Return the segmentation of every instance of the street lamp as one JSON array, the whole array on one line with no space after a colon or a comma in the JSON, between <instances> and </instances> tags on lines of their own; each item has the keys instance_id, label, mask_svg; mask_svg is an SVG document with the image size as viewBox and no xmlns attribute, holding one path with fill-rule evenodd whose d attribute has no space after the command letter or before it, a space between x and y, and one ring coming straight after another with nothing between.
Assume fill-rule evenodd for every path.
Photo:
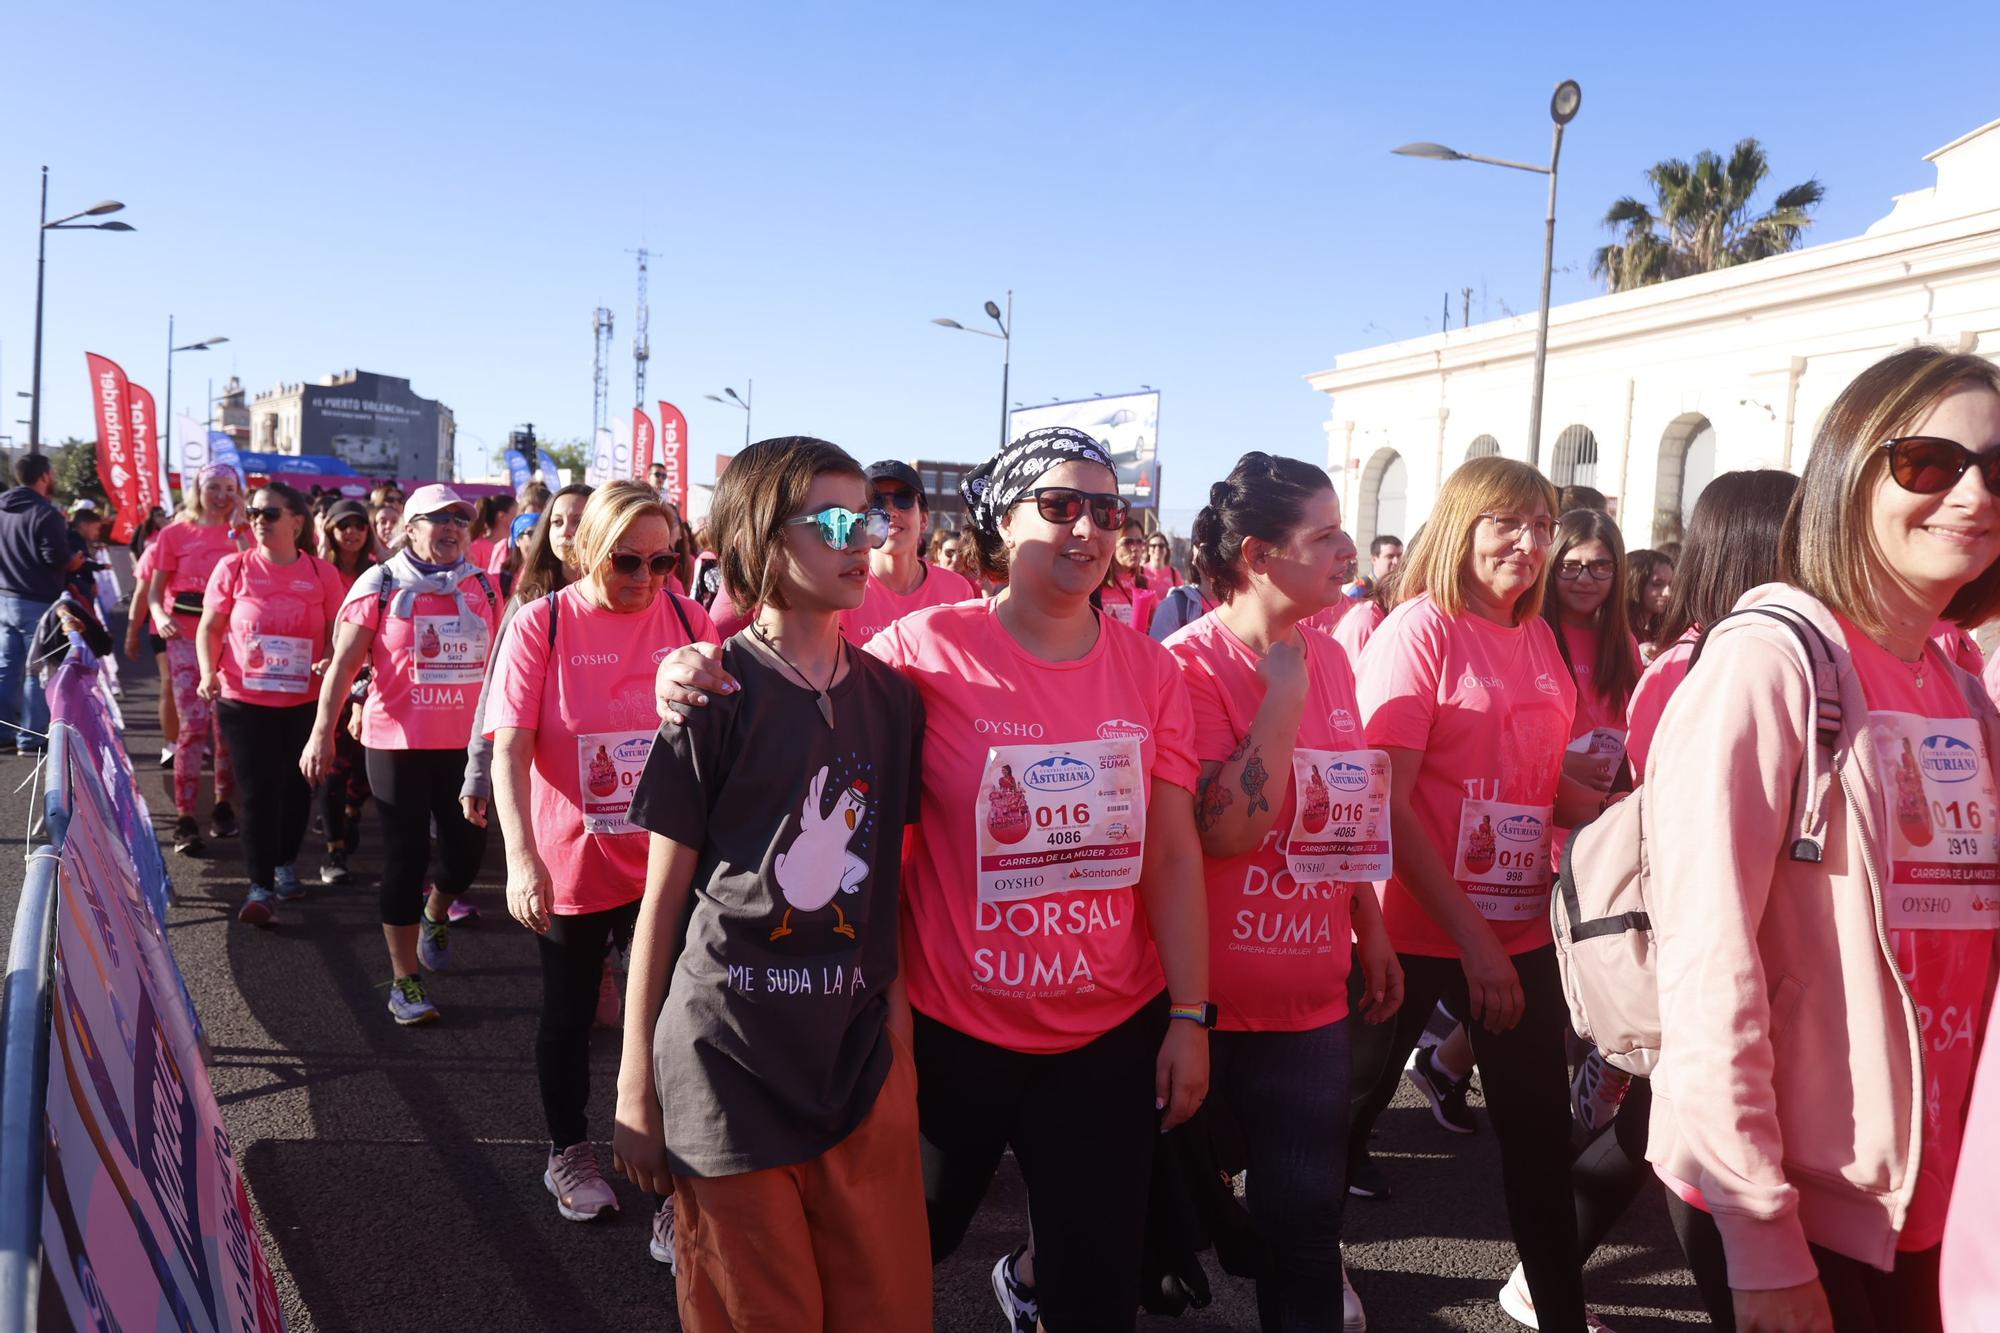
<instances>
[{"instance_id":1,"label":"street lamp","mask_svg":"<svg viewBox=\"0 0 2000 1333\"><path fill-rule=\"evenodd\" d=\"M76 222L78 218L102 216L122 210L123 203L113 200L104 200L88 208L50 221L47 215L48 169L44 164L41 170L41 218L38 235L38 254L31 415L29 421L29 452L40 453L39 431L41 396L46 233L51 230L94 229L117 232L136 230L125 222L92 223Z\"/></svg>"},{"instance_id":2,"label":"street lamp","mask_svg":"<svg viewBox=\"0 0 2000 1333\"><path fill-rule=\"evenodd\" d=\"M999 332L965 326L957 321L946 318L935 318L930 322L944 328L1000 338L1003 342L1003 374L999 439L1000 448L1004 449L1008 442L1008 405L1011 350L1012 293L1009 288L1004 320L1000 305L990 300L984 303L984 311L998 328Z\"/></svg>"},{"instance_id":3,"label":"street lamp","mask_svg":"<svg viewBox=\"0 0 2000 1333\"><path fill-rule=\"evenodd\" d=\"M1549 183L1539 321L1533 377L1528 445L1530 466L1539 466L1539 444L1547 347L1559 160L1565 126L1576 116L1581 104L1581 87L1575 80L1565 80L1556 87L1549 106L1554 128L1550 160L1547 167L1460 151L1432 142L1413 142L1393 150L1396 154L1442 161L1471 161L1548 175Z\"/></svg>"},{"instance_id":4,"label":"street lamp","mask_svg":"<svg viewBox=\"0 0 2000 1333\"><path fill-rule=\"evenodd\" d=\"M174 345L174 316L170 313L165 397L166 401L165 411L160 423L159 449L156 456L164 463L168 456L168 446L173 419L173 356L179 352L206 351L213 346L230 341L226 336L219 336L180 346ZM183 487L190 485L190 480L183 476ZM204 423L204 430L208 429L208 423ZM212 414L212 402L209 409Z\"/></svg>"},{"instance_id":5,"label":"street lamp","mask_svg":"<svg viewBox=\"0 0 2000 1333\"><path fill-rule=\"evenodd\" d=\"M746 392L740 397L733 388L725 388L723 392L726 397L713 394L704 395L707 399L726 405L733 405L745 411L745 449L751 444L752 406L754 399L754 380L746 379Z\"/></svg>"}]
</instances>

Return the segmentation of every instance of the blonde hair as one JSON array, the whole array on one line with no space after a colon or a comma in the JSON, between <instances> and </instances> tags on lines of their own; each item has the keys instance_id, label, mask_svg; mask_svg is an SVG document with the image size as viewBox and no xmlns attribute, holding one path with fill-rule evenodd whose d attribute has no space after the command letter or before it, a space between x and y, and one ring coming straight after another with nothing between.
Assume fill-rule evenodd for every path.
<instances>
[{"instance_id":1,"label":"blonde hair","mask_svg":"<svg viewBox=\"0 0 2000 1333\"><path fill-rule=\"evenodd\" d=\"M668 521L667 508L655 490L645 484L629 479L617 479L599 487L590 494L579 522L574 544L576 567L580 576L589 577L606 561L628 529L641 518L655 516Z\"/></svg>"},{"instance_id":2,"label":"blonde hair","mask_svg":"<svg viewBox=\"0 0 2000 1333\"><path fill-rule=\"evenodd\" d=\"M1429 517L1398 571L1396 595L1399 603L1427 593L1441 612L1454 618L1466 612L1469 602L1467 566L1472 552L1474 532L1482 515L1493 512L1531 513L1539 505L1554 523L1558 495L1553 483L1526 462L1498 457L1485 457L1464 462L1445 479ZM1547 561L1541 579L1524 594L1513 610L1516 625L1539 615L1546 587Z\"/></svg>"},{"instance_id":3,"label":"blonde hair","mask_svg":"<svg viewBox=\"0 0 2000 1333\"><path fill-rule=\"evenodd\" d=\"M1848 618L1872 638L1887 633L1878 611L1877 587L1884 561L1874 541L1870 514L1874 492L1886 473L1889 455L1881 444L1908 430L1947 395L1965 387L1981 387L2000 394L2000 367L1978 355L1950 353L1936 346L1922 345L1898 351L1864 370L1842 392L1824 416L1786 516L1780 539L1780 576ZM2000 561L1960 588L1945 609L1944 618L1962 626L1979 625L2000 611Z\"/></svg>"},{"instance_id":4,"label":"blonde hair","mask_svg":"<svg viewBox=\"0 0 2000 1333\"><path fill-rule=\"evenodd\" d=\"M216 464L208 464L198 470L191 484L183 486L181 507L177 518L201 523L204 519L201 476L213 469L236 484L238 496L247 501L250 492L245 490L243 483L233 470Z\"/></svg>"}]
</instances>

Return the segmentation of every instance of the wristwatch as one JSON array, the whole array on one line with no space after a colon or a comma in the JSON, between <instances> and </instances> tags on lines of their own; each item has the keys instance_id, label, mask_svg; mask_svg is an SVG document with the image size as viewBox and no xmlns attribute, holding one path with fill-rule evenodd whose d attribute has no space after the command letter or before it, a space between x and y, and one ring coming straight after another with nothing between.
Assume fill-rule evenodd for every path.
<instances>
[{"instance_id":1,"label":"wristwatch","mask_svg":"<svg viewBox=\"0 0 2000 1333\"><path fill-rule=\"evenodd\" d=\"M1177 1019L1193 1022L1205 1029L1212 1029L1216 1027L1218 1016L1217 1008L1212 1002L1204 1001L1190 1004L1169 1004L1168 1015L1170 1020Z\"/></svg>"}]
</instances>

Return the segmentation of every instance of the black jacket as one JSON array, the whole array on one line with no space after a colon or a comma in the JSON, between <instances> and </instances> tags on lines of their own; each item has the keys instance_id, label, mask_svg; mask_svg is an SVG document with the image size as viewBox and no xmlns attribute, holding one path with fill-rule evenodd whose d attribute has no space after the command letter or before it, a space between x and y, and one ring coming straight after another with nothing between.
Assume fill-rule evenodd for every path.
<instances>
[{"instance_id":1,"label":"black jacket","mask_svg":"<svg viewBox=\"0 0 2000 1333\"><path fill-rule=\"evenodd\" d=\"M58 507L32 488L19 485L0 494L0 595L44 603L55 601L64 589L64 574L72 554L67 525Z\"/></svg>"}]
</instances>

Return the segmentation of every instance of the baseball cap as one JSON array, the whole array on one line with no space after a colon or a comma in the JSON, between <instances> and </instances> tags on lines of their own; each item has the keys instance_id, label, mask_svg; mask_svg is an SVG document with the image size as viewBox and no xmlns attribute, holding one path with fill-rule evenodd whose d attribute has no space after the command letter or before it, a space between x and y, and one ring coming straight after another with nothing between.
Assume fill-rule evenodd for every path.
<instances>
[{"instance_id":1,"label":"baseball cap","mask_svg":"<svg viewBox=\"0 0 2000 1333\"><path fill-rule=\"evenodd\" d=\"M82 497L73 502L69 511L69 517L73 520L85 517L96 517L101 518L103 514L95 500L89 497Z\"/></svg>"},{"instance_id":2,"label":"baseball cap","mask_svg":"<svg viewBox=\"0 0 2000 1333\"><path fill-rule=\"evenodd\" d=\"M367 507L361 501L350 499L342 499L329 506L325 517L329 524L336 524L343 519L351 517L361 518L365 521L368 517Z\"/></svg>"},{"instance_id":3,"label":"baseball cap","mask_svg":"<svg viewBox=\"0 0 2000 1333\"><path fill-rule=\"evenodd\" d=\"M869 464L863 475L871 483L877 480L893 480L908 486L920 496L924 495L924 487L917 471L908 464L898 460L884 460Z\"/></svg>"},{"instance_id":4,"label":"baseball cap","mask_svg":"<svg viewBox=\"0 0 2000 1333\"><path fill-rule=\"evenodd\" d=\"M462 498L450 487L441 483L431 483L419 487L409 495L405 503L405 513L408 517L415 518L449 509L458 509L469 519L476 515L475 505Z\"/></svg>"}]
</instances>

